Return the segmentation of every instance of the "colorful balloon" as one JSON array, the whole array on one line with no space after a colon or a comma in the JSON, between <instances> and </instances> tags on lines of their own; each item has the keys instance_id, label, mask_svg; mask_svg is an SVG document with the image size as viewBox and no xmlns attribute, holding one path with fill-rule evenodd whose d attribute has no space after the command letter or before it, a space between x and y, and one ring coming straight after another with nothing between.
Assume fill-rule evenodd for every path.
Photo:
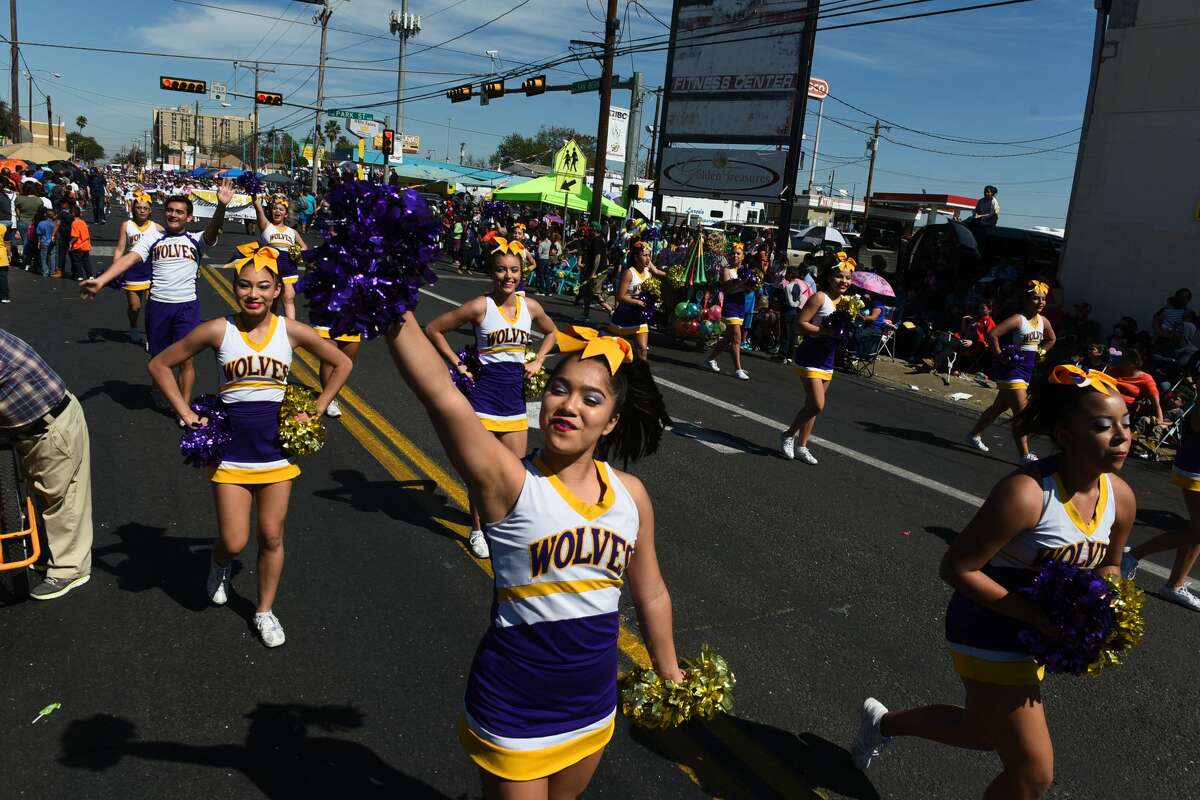
<instances>
[{"instance_id":1,"label":"colorful balloon","mask_svg":"<svg viewBox=\"0 0 1200 800\"><path fill-rule=\"evenodd\" d=\"M707 337L713 334L714 330L713 329L714 323L707 319L700 322L700 330L701 334Z\"/></svg>"},{"instance_id":2,"label":"colorful balloon","mask_svg":"<svg viewBox=\"0 0 1200 800\"><path fill-rule=\"evenodd\" d=\"M707 320L715 322L720 320L722 310L721 306L712 306L708 309L707 316Z\"/></svg>"},{"instance_id":3,"label":"colorful balloon","mask_svg":"<svg viewBox=\"0 0 1200 800\"><path fill-rule=\"evenodd\" d=\"M675 306L674 313L676 317L682 319L686 318L688 303L686 302L680 302Z\"/></svg>"}]
</instances>

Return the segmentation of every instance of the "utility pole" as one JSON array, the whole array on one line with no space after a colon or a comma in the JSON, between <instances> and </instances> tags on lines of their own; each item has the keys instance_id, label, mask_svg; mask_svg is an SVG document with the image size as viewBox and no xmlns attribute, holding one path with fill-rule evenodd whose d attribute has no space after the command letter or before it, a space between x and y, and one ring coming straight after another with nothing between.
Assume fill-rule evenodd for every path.
<instances>
[{"instance_id":1,"label":"utility pole","mask_svg":"<svg viewBox=\"0 0 1200 800\"><path fill-rule=\"evenodd\" d=\"M642 73L634 72L632 79L630 113L627 121L626 144L626 155L623 173L623 189L633 184L637 173L637 162L640 152L640 143L642 96L641 92L642 78ZM632 216L632 204L630 200L628 212Z\"/></svg>"},{"instance_id":2,"label":"utility pole","mask_svg":"<svg viewBox=\"0 0 1200 800\"><path fill-rule=\"evenodd\" d=\"M462 166L464 162L465 152L465 142L460 142L459 159L459 165Z\"/></svg>"},{"instance_id":3,"label":"utility pole","mask_svg":"<svg viewBox=\"0 0 1200 800\"><path fill-rule=\"evenodd\" d=\"M780 214L778 224L776 253L785 253L790 244L790 234L797 196L797 185L800 178L800 159L803 153L803 137L807 104L807 91L811 74L817 27L816 23L820 6L820 0L811 0L807 5L799 50L800 59L797 68L797 91L793 104L789 131L790 137L784 171L785 186L780 194Z\"/></svg>"},{"instance_id":4,"label":"utility pole","mask_svg":"<svg viewBox=\"0 0 1200 800\"><path fill-rule=\"evenodd\" d=\"M46 95L47 123L48 128L47 130L48 144L50 147L54 147L53 129L52 110L52 105L51 96Z\"/></svg>"},{"instance_id":5,"label":"utility pole","mask_svg":"<svg viewBox=\"0 0 1200 800\"><path fill-rule=\"evenodd\" d=\"M869 154L870 158L867 182L864 198L864 212L863 219L862 234L866 237L870 211L872 185L881 126L879 119L875 121L873 134L868 144Z\"/></svg>"},{"instance_id":6,"label":"utility pole","mask_svg":"<svg viewBox=\"0 0 1200 800\"><path fill-rule=\"evenodd\" d=\"M600 104L590 213L593 226L600 226L602 219L602 204L608 137L608 127L611 101L614 52L619 25L618 10L618 0L608 0L605 27L604 50L600 83Z\"/></svg>"},{"instance_id":7,"label":"utility pole","mask_svg":"<svg viewBox=\"0 0 1200 800\"><path fill-rule=\"evenodd\" d=\"M321 23L321 36L318 67L318 80L314 129L313 158L310 187L312 194L316 195L318 187L318 174L317 165L319 161L320 144L322 140L321 121L324 99L325 63L326 59L328 22L332 12L329 7L328 0L320 0L321 10L314 21ZM313 4L315 0L304 0Z\"/></svg>"},{"instance_id":8,"label":"utility pole","mask_svg":"<svg viewBox=\"0 0 1200 800\"><path fill-rule=\"evenodd\" d=\"M193 168L199 167L198 161L200 150L200 140L201 132L199 112L199 103L197 99L194 105L193 128Z\"/></svg>"},{"instance_id":9,"label":"utility pole","mask_svg":"<svg viewBox=\"0 0 1200 800\"><path fill-rule=\"evenodd\" d=\"M394 9L390 17L390 32L398 36L399 42L397 83L395 109L395 125L394 129L398 137L402 139L404 130L402 105L405 93L405 55L407 40L421 31L421 20L420 16L409 14L409 0L403 0L401 10L398 14Z\"/></svg>"},{"instance_id":10,"label":"utility pole","mask_svg":"<svg viewBox=\"0 0 1200 800\"><path fill-rule=\"evenodd\" d=\"M821 128L823 117L823 102L824 98L818 98L818 110L817 121L814 138L813 154L812 154L808 184L808 192L811 196L813 186L815 182L815 175L817 167Z\"/></svg>"},{"instance_id":11,"label":"utility pole","mask_svg":"<svg viewBox=\"0 0 1200 800\"><path fill-rule=\"evenodd\" d=\"M250 149L250 161L252 170L257 172L258 166L259 142L259 111L257 99L259 88L259 78L260 72L274 73L276 70L268 68L262 68L257 60L252 67L235 62L235 68L254 69L254 98L253 125L253 137Z\"/></svg>"},{"instance_id":12,"label":"utility pole","mask_svg":"<svg viewBox=\"0 0 1200 800\"><path fill-rule=\"evenodd\" d=\"M32 143L34 139L33 134L32 97L33 99L32 84L32 73L27 71L26 75L28 79L28 94L27 105L28 109L27 118Z\"/></svg>"},{"instance_id":13,"label":"utility pole","mask_svg":"<svg viewBox=\"0 0 1200 800\"><path fill-rule=\"evenodd\" d=\"M10 0L10 55L11 105L13 143L20 143L19 80L19 52L18 43L17 6L16 0ZM30 130L32 142L32 124L30 120Z\"/></svg>"},{"instance_id":14,"label":"utility pole","mask_svg":"<svg viewBox=\"0 0 1200 800\"><path fill-rule=\"evenodd\" d=\"M657 152L657 138L659 130L659 117L661 101L663 89L660 87L654 90L655 98L655 108L653 120L649 129L652 136L646 164L645 177L652 180L654 177L654 162Z\"/></svg>"}]
</instances>

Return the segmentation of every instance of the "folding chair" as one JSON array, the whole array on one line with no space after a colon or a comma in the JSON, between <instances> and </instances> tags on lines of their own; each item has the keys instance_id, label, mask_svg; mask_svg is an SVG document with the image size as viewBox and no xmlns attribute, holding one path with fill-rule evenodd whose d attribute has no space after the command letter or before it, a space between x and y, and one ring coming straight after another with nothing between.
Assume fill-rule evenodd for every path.
<instances>
[{"instance_id":1,"label":"folding chair","mask_svg":"<svg viewBox=\"0 0 1200 800\"><path fill-rule=\"evenodd\" d=\"M845 350L845 365L848 371L855 375L866 377L874 377L875 371L875 363L885 344L885 338L881 329L860 329L855 338Z\"/></svg>"},{"instance_id":2,"label":"folding chair","mask_svg":"<svg viewBox=\"0 0 1200 800\"><path fill-rule=\"evenodd\" d=\"M553 278L556 282L555 293L561 295L568 295L573 294L578 290L580 277L579 260L578 256L569 256L564 265L560 265Z\"/></svg>"},{"instance_id":3,"label":"folding chair","mask_svg":"<svg viewBox=\"0 0 1200 800\"><path fill-rule=\"evenodd\" d=\"M1155 461L1163 461L1167 459L1161 451L1165 448L1177 450L1183 435L1183 426L1187 423L1190 414L1194 411L1196 403L1194 400L1185 410L1183 415L1174 422L1170 424L1162 434L1153 440L1148 439L1140 441L1141 446L1147 450Z\"/></svg>"},{"instance_id":4,"label":"folding chair","mask_svg":"<svg viewBox=\"0 0 1200 800\"><path fill-rule=\"evenodd\" d=\"M882 335L880 345L879 354L886 354L894 363L896 359L894 352L895 343L894 342L897 326L893 321L896 317L896 308L885 306L883 311L884 321L882 328Z\"/></svg>"}]
</instances>

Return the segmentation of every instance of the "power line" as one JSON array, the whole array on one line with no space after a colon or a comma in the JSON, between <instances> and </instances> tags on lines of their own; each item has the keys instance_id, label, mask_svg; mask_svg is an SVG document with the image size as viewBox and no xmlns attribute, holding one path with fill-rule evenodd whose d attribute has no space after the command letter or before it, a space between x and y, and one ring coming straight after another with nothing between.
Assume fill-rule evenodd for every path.
<instances>
[{"instance_id":1,"label":"power line","mask_svg":"<svg viewBox=\"0 0 1200 800\"><path fill-rule=\"evenodd\" d=\"M429 50L439 48L445 45L458 40L478 31L491 24L511 14L529 3L532 0L520 0L520 2L498 15L466 31L437 44L428 46L414 52L408 55L416 55Z\"/></svg>"}]
</instances>

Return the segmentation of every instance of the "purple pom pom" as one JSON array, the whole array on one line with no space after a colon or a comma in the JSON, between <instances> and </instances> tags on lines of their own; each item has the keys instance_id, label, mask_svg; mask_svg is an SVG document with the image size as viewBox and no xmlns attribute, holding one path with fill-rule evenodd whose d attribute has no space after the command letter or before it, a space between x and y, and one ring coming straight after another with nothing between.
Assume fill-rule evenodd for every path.
<instances>
[{"instance_id":1,"label":"purple pom pom","mask_svg":"<svg viewBox=\"0 0 1200 800\"><path fill-rule=\"evenodd\" d=\"M658 241L661 237L661 229L657 226L649 226L642 236L644 240L653 242Z\"/></svg>"},{"instance_id":2,"label":"purple pom pom","mask_svg":"<svg viewBox=\"0 0 1200 800\"><path fill-rule=\"evenodd\" d=\"M1030 598L1043 611L1061 635L1049 640L1034 628L1024 628L1017 636L1039 664L1043 664L1051 673L1085 674L1089 665L1098 658L1102 646L1117 623L1116 614L1111 605L1111 586L1093 570L1076 568L1063 562L1051 561L1045 564L1030 586L1019 591Z\"/></svg>"},{"instance_id":3,"label":"purple pom pom","mask_svg":"<svg viewBox=\"0 0 1200 800\"><path fill-rule=\"evenodd\" d=\"M329 224L323 231L324 243L303 253L308 270L297 286L310 301L310 320L315 324L328 326L333 337L356 333L368 339L375 338L418 304L420 287L433 284L437 279L429 266L436 256L441 225L417 191L359 181L344 181L328 195L330 207Z\"/></svg>"},{"instance_id":4,"label":"purple pom pom","mask_svg":"<svg viewBox=\"0 0 1200 800\"><path fill-rule=\"evenodd\" d=\"M1011 343L1002 347L998 360L1007 366L1012 366L1017 364L1021 359L1022 348L1021 344Z\"/></svg>"},{"instance_id":5,"label":"purple pom pom","mask_svg":"<svg viewBox=\"0 0 1200 800\"><path fill-rule=\"evenodd\" d=\"M657 301L654 296L648 293L639 293L636 297L645 303L644 307L638 309L641 322L648 324L652 324L658 309Z\"/></svg>"},{"instance_id":6,"label":"purple pom pom","mask_svg":"<svg viewBox=\"0 0 1200 800\"><path fill-rule=\"evenodd\" d=\"M258 173L252 172L245 172L236 178L235 182L238 187L243 192L253 197L259 194L262 190L261 176Z\"/></svg>"},{"instance_id":7,"label":"purple pom pom","mask_svg":"<svg viewBox=\"0 0 1200 800\"><path fill-rule=\"evenodd\" d=\"M479 354L474 345L470 345L457 351L458 362L466 364L470 375L461 374L456 367L450 367L450 376L456 387L465 395L469 396L474 388L475 381L479 376L483 366L479 358Z\"/></svg>"},{"instance_id":8,"label":"purple pom pom","mask_svg":"<svg viewBox=\"0 0 1200 800\"><path fill-rule=\"evenodd\" d=\"M845 340L849 340L853 333L854 328L852 316L846 311L838 310L830 314L827 318L825 324L827 330L832 336Z\"/></svg>"},{"instance_id":9,"label":"purple pom pom","mask_svg":"<svg viewBox=\"0 0 1200 800\"><path fill-rule=\"evenodd\" d=\"M496 221L505 220L509 215L509 207L507 203L500 201L485 201L482 206L482 215Z\"/></svg>"},{"instance_id":10,"label":"purple pom pom","mask_svg":"<svg viewBox=\"0 0 1200 800\"><path fill-rule=\"evenodd\" d=\"M754 289L758 284L758 278L757 274L753 268L747 265L743 265L738 270L737 276L739 281L748 289Z\"/></svg>"},{"instance_id":11,"label":"purple pom pom","mask_svg":"<svg viewBox=\"0 0 1200 800\"><path fill-rule=\"evenodd\" d=\"M225 450L232 438L227 413L219 397L210 394L197 397L190 404L191 409L199 416L208 420L206 425L196 428L188 428L181 436L179 447L186 465L197 467L214 467L221 462Z\"/></svg>"}]
</instances>

